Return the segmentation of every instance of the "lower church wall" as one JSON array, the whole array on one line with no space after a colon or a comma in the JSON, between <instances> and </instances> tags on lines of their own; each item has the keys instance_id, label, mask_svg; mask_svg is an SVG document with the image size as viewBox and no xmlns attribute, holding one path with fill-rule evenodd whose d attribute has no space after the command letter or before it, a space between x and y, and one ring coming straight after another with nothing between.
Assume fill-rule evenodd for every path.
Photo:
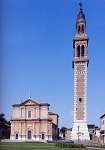
<instances>
[{"instance_id":1,"label":"lower church wall","mask_svg":"<svg viewBox=\"0 0 105 150\"><path fill-rule=\"evenodd\" d=\"M51 123L49 127L48 122L41 122L43 123L36 122L32 123L34 122L29 123L31 122L17 122L13 121L11 124L11 134L10 139L13 140L33 140L37 141L46 140L52 140L52 127L51 129L52 124Z\"/></svg>"}]
</instances>

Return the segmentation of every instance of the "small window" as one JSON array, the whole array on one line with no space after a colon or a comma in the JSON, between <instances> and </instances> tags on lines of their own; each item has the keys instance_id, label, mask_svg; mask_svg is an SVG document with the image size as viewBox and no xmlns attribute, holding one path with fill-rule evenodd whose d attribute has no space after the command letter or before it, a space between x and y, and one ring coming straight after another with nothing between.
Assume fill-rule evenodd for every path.
<instances>
[{"instance_id":1,"label":"small window","mask_svg":"<svg viewBox=\"0 0 105 150\"><path fill-rule=\"evenodd\" d=\"M92 132L94 133L94 129Z\"/></svg>"},{"instance_id":2,"label":"small window","mask_svg":"<svg viewBox=\"0 0 105 150\"><path fill-rule=\"evenodd\" d=\"M80 45L78 45L77 50L77 57L80 57Z\"/></svg>"},{"instance_id":3,"label":"small window","mask_svg":"<svg viewBox=\"0 0 105 150\"><path fill-rule=\"evenodd\" d=\"M92 134L90 134L90 140L92 140L93 136L92 138Z\"/></svg>"},{"instance_id":4,"label":"small window","mask_svg":"<svg viewBox=\"0 0 105 150\"><path fill-rule=\"evenodd\" d=\"M82 102L82 98L79 98L79 102Z\"/></svg>"},{"instance_id":5,"label":"small window","mask_svg":"<svg viewBox=\"0 0 105 150\"><path fill-rule=\"evenodd\" d=\"M28 111L28 118L31 118L31 111Z\"/></svg>"}]
</instances>

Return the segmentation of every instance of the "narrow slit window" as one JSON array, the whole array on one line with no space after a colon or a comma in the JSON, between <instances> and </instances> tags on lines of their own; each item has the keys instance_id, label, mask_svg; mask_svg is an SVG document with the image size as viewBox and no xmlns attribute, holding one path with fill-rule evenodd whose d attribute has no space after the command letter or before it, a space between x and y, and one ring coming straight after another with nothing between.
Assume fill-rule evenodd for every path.
<instances>
[{"instance_id":1,"label":"narrow slit window","mask_svg":"<svg viewBox=\"0 0 105 150\"><path fill-rule=\"evenodd\" d=\"M82 33L84 33L84 25L82 25Z\"/></svg>"},{"instance_id":2,"label":"narrow slit window","mask_svg":"<svg viewBox=\"0 0 105 150\"><path fill-rule=\"evenodd\" d=\"M80 25L78 28L78 33L80 33Z\"/></svg>"},{"instance_id":3,"label":"narrow slit window","mask_svg":"<svg viewBox=\"0 0 105 150\"><path fill-rule=\"evenodd\" d=\"M81 50L81 56L84 57L84 45L82 45Z\"/></svg>"},{"instance_id":4,"label":"narrow slit window","mask_svg":"<svg viewBox=\"0 0 105 150\"><path fill-rule=\"evenodd\" d=\"M80 45L78 45L77 50L77 57L80 57Z\"/></svg>"}]
</instances>

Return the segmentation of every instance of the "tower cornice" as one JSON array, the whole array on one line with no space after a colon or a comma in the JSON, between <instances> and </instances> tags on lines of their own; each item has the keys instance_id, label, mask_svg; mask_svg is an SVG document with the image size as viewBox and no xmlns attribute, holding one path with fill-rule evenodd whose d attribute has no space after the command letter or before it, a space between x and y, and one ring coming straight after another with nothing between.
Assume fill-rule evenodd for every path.
<instances>
[{"instance_id":1,"label":"tower cornice","mask_svg":"<svg viewBox=\"0 0 105 150\"><path fill-rule=\"evenodd\" d=\"M89 38L88 37L86 38L82 38L84 39L77 37L75 37L73 41L73 48L75 48L75 42L78 41L78 42L83 41L81 42L86 41L87 41L87 45L88 47Z\"/></svg>"}]
</instances>

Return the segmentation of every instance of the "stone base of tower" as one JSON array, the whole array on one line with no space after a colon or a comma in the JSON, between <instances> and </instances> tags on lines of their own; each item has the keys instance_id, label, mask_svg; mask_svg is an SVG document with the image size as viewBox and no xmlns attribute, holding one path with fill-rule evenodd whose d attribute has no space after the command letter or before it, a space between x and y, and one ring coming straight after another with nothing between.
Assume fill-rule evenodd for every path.
<instances>
[{"instance_id":1,"label":"stone base of tower","mask_svg":"<svg viewBox=\"0 0 105 150\"><path fill-rule=\"evenodd\" d=\"M71 134L71 139L75 141L78 140L83 141L86 140L84 141L90 140L88 129L87 124L83 122L79 122L79 123L74 122L73 125L73 126Z\"/></svg>"}]
</instances>

